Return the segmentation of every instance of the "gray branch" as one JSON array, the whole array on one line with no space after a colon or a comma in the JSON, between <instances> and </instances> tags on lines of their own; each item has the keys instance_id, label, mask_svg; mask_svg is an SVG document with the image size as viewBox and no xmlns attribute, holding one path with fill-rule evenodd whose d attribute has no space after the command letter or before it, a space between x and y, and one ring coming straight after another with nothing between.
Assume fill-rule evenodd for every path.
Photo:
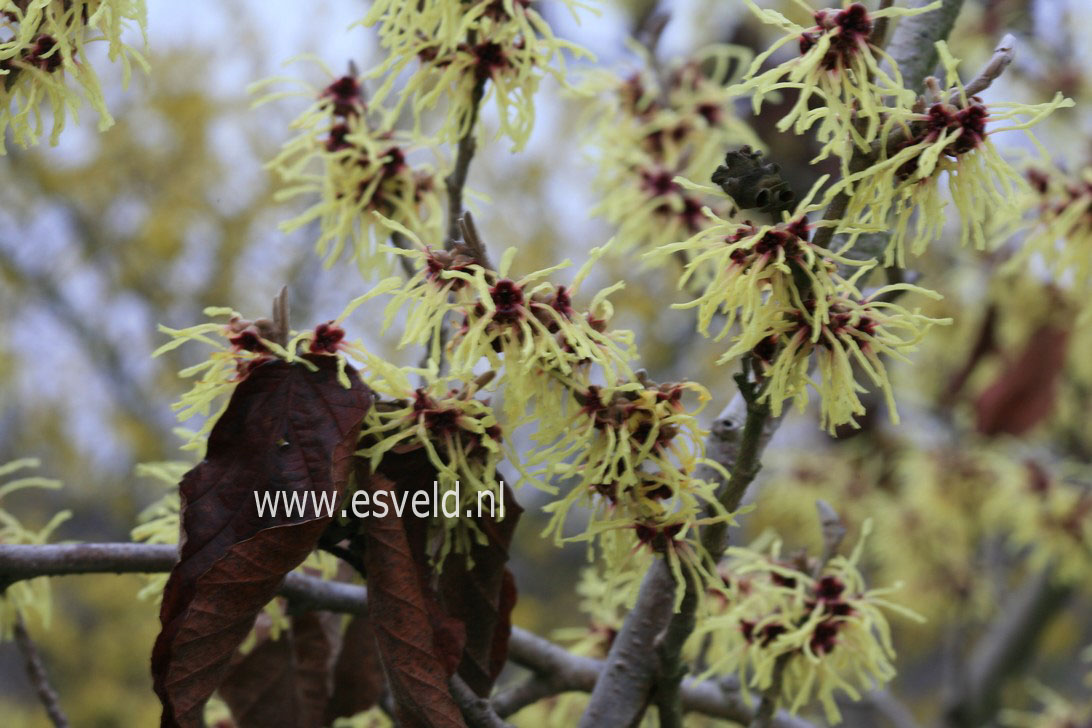
<instances>
[{"instance_id":1,"label":"gray branch","mask_svg":"<svg viewBox=\"0 0 1092 728\"><path fill-rule=\"evenodd\" d=\"M176 546L127 543L99 543L95 544L0 545L0 595L7 586L23 580L46 576L113 573L118 574L168 572L178 560ZM502 693L490 701L491 711L499 722L481 725L504 725L501 718L536 700L562 692L593 690L604 667L603 661L571 654L560 646L520 628L513 626L509 644L509 659L542 677L552 688L519 705L512 691ZM280 593L300 608L319 609L350 614L367 614L367 591L364 586L316 578L292 572L286 578ZM736 691L727 689L716 681L683 680L680 693L684 710L743 723L749 722L753 713ZM814 728L809 722L780 713L771 724L776 728ZM461 709L477 711L480 705L464 705L460 702Z\"/></svg>"},{"instance_id":2,"label":"gray branch","mask_svg":"<svg viewBox=\"0 0 1092 728\"><path fill-rule=\"evenodd\" d=\"M935 46L936 41L947 39L963 6L963 0L942 0L942 6L935 10L899 19L887 48L888 52L897 64L906 87L919 93L923 90L924 80L935 72L939 59ZM930 4L933 0L910 0L906 7L917 8Z\"/></svg>"},{"instance_id":3,"label":"gray branch","mask_svg":"<svg viewBox=\"0 0 1092 728\"><path fill-rule=\"evenodd\" d=\"M456 674L450 681L451 692L470 728L514 728L499 716L488 699L479 696Z\"/></svg>"},{"instance_id":4,"label":"gray branch","mask_svg":"<svg viewBox=\"0 0 1092 728\"><path fill-rule=\"evenodd\" d=\"M55 728L68 728L69 724L67 718L60 705L59 698L48 678L41 656L35 644L26 629L22 616L17 614L14 629L14 639L24 656L26 672L51 722Z\"/></svg>"},{"instance_id":5,"label":"gray branch","mask_svg":"<svg viewBox=\"0 0 1092 728\"><path fill-rule=\"evenodd\" d=\"M535 700L559 693L572 691L591 692L604 668L604 661L572 654L550 641L521 629L514 628L509 643L509 659L531 670L539 679L533 678L511 690L499 694L492 702L499 715L510 715L533 701L520 704L519 698L524 691L531 692L530 685L550 685L549 692L542 687L535 689L540 693ZM737 690L714 680L700 681L688 678L681 682L680 695L683 711L698 713L747 725L753 718L754 710L745 704ZM814 728L812 723L781 711L770 724L775 728Z\"/></svg>"}]
</instances>

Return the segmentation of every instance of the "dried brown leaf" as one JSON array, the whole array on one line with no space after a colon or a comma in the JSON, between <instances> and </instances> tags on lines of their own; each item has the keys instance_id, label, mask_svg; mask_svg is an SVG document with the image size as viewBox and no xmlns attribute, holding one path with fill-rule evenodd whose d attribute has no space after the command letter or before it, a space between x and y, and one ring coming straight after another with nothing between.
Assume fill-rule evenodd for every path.
<instances>
[{"instance_id":1,"label":"dried brown leaf","mask_svg":"<svg viewBox=\"0 0 1092 728\"><path fill-rule=\"evenodd\" d=\"M273 360L254 368L239 385L211 433L205 459L183 477L180 487L182 502L181 554L166 586L161 611L162 629L152 653L153 685L163 704L162 728L201 726L204 704L223 679L232 655L250 630L260 609L274 597L287 573L298 566L311 551L331 518L313 513L258 517L254 492L289 493L333 492L336 505L347 483L362 419L371 405L371 394L349 367L350 389L338 383L334 357L312 356L317 370Z\"/></svg>"}]
</instances>

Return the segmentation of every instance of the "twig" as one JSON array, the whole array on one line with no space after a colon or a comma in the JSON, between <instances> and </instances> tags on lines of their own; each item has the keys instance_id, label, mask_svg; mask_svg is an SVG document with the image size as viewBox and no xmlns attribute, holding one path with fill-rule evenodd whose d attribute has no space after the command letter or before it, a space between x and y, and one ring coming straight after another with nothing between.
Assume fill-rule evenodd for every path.
<instances>
[{"instance_id":1,"label":"twig","mask_svg":"<svg viewBox=\"0 0 1092 728\"><path fill-rule=\"evenodd\" d=\"M541 676L537 674L534 674L520 683L501 692L492 699L493 708L499 716L506 717L516 713L520 710L541 700L571 690L568 686L555 680L550 676ZM589 684L594 687L594 680Z\"/></svg>"},{"instance_id":2,"label":"twig","mask_svg":"<svg viewBox=\"0 0 1092 728\"><path fill-rule=\"evenodd\" d=\"M0 590L18 581L44 576L59 576L72 574L131 573L157 573L169 571L177 561L176 546L127 543L99 543L95 544L0 545ZM568 690L591 691L604 667L603 661L574 655L547 640L514 626L509 643L509 659L540 674L549 675L558 687L554 693ZM367 589L363 586L343 582L329 581L293 572L287 575L279 593L291 601L296 609L318 609L348 614L367 614ZM750 722L753 713L737 693L728 691L714 681L698 681L688 678L682 682L680 693L684 710L743 723ZM772 725L776 728L813 728L809 722L780 713Z\"/></svg>"},{"instance_id":3,"label":"twig","mask_svg":"<svg viewBox=\"0 0 1092 728\"><path fill-rule=\"evenodd\" d=\"M463 194L470 164L476 150L476 124L478 119L480 103L484 94L486 79L481 79L475 85L471 93L471 103L470 118L467 129L457 146L456 159L452 172L446 177L445 182L448 195L448 233L447 248L452 247L457 240L460 232L458 222L463 212Z\"/></svg>"},{"instance_id":4,"label":"twig","mask_svg":"<svg viewBox=\"0 0 1092 728\"><path fill-rule=\"evenodd\" d=\"M28 633L22 616L17 613L14 628L14 638L25 659L25 668L28 676L43 706L53 725L57 728L67 728L69 723L59 703L59 697L49 681L41 656L35 644Z\"/></svg>"},{"instance_id":5,"label":"twig","mask_svg":"<svg viewBox=\"0 0 1092 728\"><path fill-rule=\"evenodd\" d=\"M459 707L470 728L513 728L510 724L504 721L494 710L489 700L479 696L456 674L451 679L449 683L452 695Z\"/></svg>"},{"instance_id":6,"label":"twig","mask_svg":"<svg viewBox=\"0 0 1092 728\"><path fill-rule=\"evenodd\" d=\"M975 96L990 87L993 81L1000 77L1015 57L1016 39L1012 34L1006 34L1002 38L989 61L971 81L966 84L964 88L967 97ZM954 103L961 98L958 90L953 90L950 96L950 103Z\"/></svg>"},{"instance_id":7,"label":"twig","mask_svg":"<svg viewBox=\"0 0 1092 728\"><path fill-rule=\"evenodd\" d=\"M838 514L829 503L821 499L816 501L816 505L819 516L823 546L823 550L814 570L813 577L818 578L821 574L823 569L827 563L838 551L847 532L846 526Z\"/></svg>"}]
</instances>

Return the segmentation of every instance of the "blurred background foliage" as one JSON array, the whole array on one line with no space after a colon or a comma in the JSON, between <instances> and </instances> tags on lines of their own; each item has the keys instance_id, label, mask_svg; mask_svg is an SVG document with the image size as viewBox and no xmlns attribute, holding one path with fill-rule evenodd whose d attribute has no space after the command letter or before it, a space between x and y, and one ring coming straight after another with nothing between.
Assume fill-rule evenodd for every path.
<instances>
[{"instance_id":1,"label":"blurred background foliage","mask_svg":"<svg viewBox=\"0 0 1092 728\"><path fill-rule=\"evenodd\" d=\"M43 460L42 474L67 483L61 492L28 493L12 506L30 527L64 507L75 511L57 540L126 540L139 511L162 494L162 485L134 476L136 463L180 458L169 405L185 387L175 373L198 354L187 349L153 361L149 353L162 342L155 324L179 327L198 322L205 305L230 305L248 316L263 315L280 285L290 286L292 322L299 328L331 318L365 286L350 266L324 270L313 252L314 229L283 234L276 224L302 209L274 203L276 183L262 167L289 134L287 123L308 101L296 98L251 110L246 85L280 72L282 60L312 52L338 70L352 57L363 68L374 62L374 42L362 28L347 29L365 10L365 2L150 3L150 72L125 90L107 65L102 78L117 125L99 135L90 116L65 134L57 148L11 149L0 166L0 462L32 455ZM985 446L1019 464L1038 448L1086 463L1092 444L1089 329L1072 334L1052 415L1030 432L1008 440L973 434L974 401L1046 323L1072 324L1072 315L1040 285L1000 274L993 255L962 249L949 238L914 264L928 286L947 295L929 313L955 317L955 326L933 332L912 366L896 369L904 426L890 428L878 400L859 435L833 441L814 427L814 414L790 416L767 456L758 496L763 505L746 525L749 537L771 525L787 536L787 548L819 541L809 492L843 502L852 528L870 513L866 495L887 489L935 488L937 496L990 492L989 482L970 492L971 471L933 466ZM613 230L587 214L598 199L581 119L583 104L546 83L533 137L525 152L513 157L502 143L482 147L470 174L471 203L489 246L519 246L518 270L535 270L604 243ZM57 579L54 623L48 631L32 625L73 724L93 728L155 724L159 708L152 690L147 657L158 626L156 605L135 599L141 578L104 576ZM1058 89L1078 100L1078 111L1054 116L1037 134L1052 152L1075 168L1089 161L1089 115L1079 111L1086 89L1092 7L1077 0L969 0L950 44L970 69L982 62L1005 30L1020 35L1020 52L1010 72L989 93L1000 98L1042 103ZM931 616L980 609L965 619L917 626L899 623L902 683L926 715L936 704L936 652L960 643L961 634L937 635L943 629L978 630L1004 595L975 592L997 554L961 551L959 528L969 528L978 503L971 500L967 519L928 535L937 561L963 570L946 584L902 575L913 589L899 600ZM615 300L621 326L635 329L644 364L659 381L685 377L703 382L714 394L714 408L732 393L731 372L713 367L719 348L692 334L691 312L673 310L675 271L651 270L632 253L608 258L597 276L628 283ZM586 556L579 545L559 551L539 535L544 519L527 513L514 553L520 597L514 621L543 634L579 622L574 582ZM771 37L738 2L674 1L660 52L667 59L724 40L761 49ZM635 67L623 41L657 5L643 0L611 3L580 27L547 2L542 9L559 33L593 49L609 68ZM1088 593L1078 596L1043 636L1045 660L1023 671L1057 687L1076 686L1079 675L1058 673L1091 638ZM0 722L7 728L46 727L14 647L0 646ZM809 139L772 132L777 107L768 104L754 126L797 190L805 190L825 169L809 166ZM968 368L969 358L988 324L993 346ZM389 356L408 363L419 355L387 348ZM523 489L520 499L534 504L536 494ZM374 331L353 332L377 343ZM367 327L359 315L349 325Z\"/></svg>"}]
</instances>

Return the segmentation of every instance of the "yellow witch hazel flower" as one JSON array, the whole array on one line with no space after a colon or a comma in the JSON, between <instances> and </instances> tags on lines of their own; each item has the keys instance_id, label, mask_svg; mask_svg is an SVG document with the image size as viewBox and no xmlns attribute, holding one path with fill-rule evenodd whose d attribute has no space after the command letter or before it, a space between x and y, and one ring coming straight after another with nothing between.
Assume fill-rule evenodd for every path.
<instances>
[{"instance_id":1,"label":"yellow witch hazel flower","mask_svg":"<svg viewBox=\"0 0 1092 728\"><path fill-rule=\"evenodd\" d=\"M857 393L865 390L855 379L855 366L884 391L891 417L898 421L883 355L905 360L904 352L911 350L931 325L943 323L885 300L885 296L908 289L937 299L932 291L905 284L884 287L864 298L855 284L873 263L854 260L811 242L812 231L819 226L844 226L838 221L809 222L807 215L823 206L812 201L826 180L821 178L791 216L785 212L781 223L757 226L748 221L737 223L717 218L707 210L713 224L687 241L663 246L647 255L658 257L682 253L689 259L679 287L699 276L704 278L704 292L695 300L675 307L698 309L697 329L707 336L716 316L724 317L716 340L732 335L731 345L718 362L723 364L748 354L765 379L759 401L768 402L775 417L780 415L785 400L792 399L802 409L808 402L807 388L810 381L821 395L820 425L831 431L841 424L855 425L855 417L865 412ZM839 274L838 267L858 267L848 280ZM813 353L819 377L813 383L810 377Z\"/></svg>"},{"instance_id":2,"label":"yellow witch hazel flower","mask_svg":"<svg viewBox=\"0 0 1092 728\"><path fill-rule=\"evenodd\" d=\"M949 93L932 92L934 99L924 111L896 109L885 124L880 139L880 159L868 169L846 178L853 189L845 219L864 225L885 226L894 217L884 263L905 266L907 249L916 256L944 231L946 200L941 187L941 177L947 179L947 190L961 217L961 243L984 249L992 232L1014 223L1027 187L1017 171L1003 159L989 136L1006 131L1028 129L1058 108L1071 107L1074 102L1058 93L1051 102L1036 105L1000 103L984 104L978 97L968 96L958 76L958 63L943 41L936 44L947 73L947 85L955 90ZM987 123L1008 122L1003 126L987 130Z\"/></svg>"},{"instance_id":3,"label":"yellow witch hazel flower","mask_svg":"<svg viewBox=\"0 0 1092 728\"><path fill-rule=\"evenodd\" d=\"M698 308L697 330L707 336L717 313L725 317L715 340L723 339L738 323L740 331L735 348L750 349L775 332L779 325L781 310L786 308L805 309L805 300L836 288L838 278L834 263L849 266L865 266L862 262L840 256L833 251L812 244L809 239L815 227L836 225L829 221L809 222L807 216L823 206L811 202L826 180L824 175L792 215L784 214L783 222L758 226L749 221L733 222L720 218L708 210L709 226L686 241L663 246L645 255L657 259L679 254L687 256L687 263L678 285L684 289L694 278L704 285L704 292L695 300L675 308ZM814 319L826 320L825 297L819 296L820 305L814 312ZM686 187L712 192L712 188L680 180ZM724 357L723 362L738 355L733 353Z\"/></svg>"},{"instance_id":4,"label":"yellow witch hazel flower","mask_svg":"<svg viewBox=\"0 0 1092 728\"><path fill-rule=\"evenodd\" d=\"M352 258L365 278L390 268L390 255L383 243L388 231L379 221L386 217L428 238L441 238L443 217L439 174L429 165L411 165L407 158L416 150L427 145L424 139L393 129L390 118L365 99L361 80L350 73L336 78L326 69L332 80L321 90L306 84L306 94L315 100L291 125L298 133L267 166L277 173L285 187L277 193L277 200L306 196L320 198L308 210L280 226L288 233L318 220L320 232L316 250L332 266L348 245ZM258 100L256 105L291 94L275 93ZM280 79L269 79L258 86L263 87Z\"/></svg>"},{"instance_id":5,"label":"yellow witch hazel flower","mask_svg":"<svg viewBox=\"0 0 1092 728\"><path fill-rule=\"evenodd\" d=\"M714 520L730 520L730 515L716 502L715 485L692 476L698 464L707 465L727 478L721 467L705 459L701 442L704 436L695 415L709 398L708 392L695 383L655 383L642 379L607 388L594 385L573 393L574 401L562 416L544 420L534 438L539 445L525 463L532 482L565 481L567 492L544 508L553 515L543 535L552 535L557 543L574 540L597 544L607 561L621 570L634 565L633 553L636 548L664 555L681 585L685 568L687 577L707 584L712 578L696 527ZM574 506L584 506L589 521L579 534L565 535L566 521ZM698 408L689 411L682 400L687 392L698 394ZM616 538L619 531L631 534L624 541ZM556 485L544 486L556 493Z\"/></svg>"},{"instance_id":6,"label":"yellow witch hazel flower","mask_svg":"<svg viewBox=\"0 0 1092 728\"><path fill-rule=\"evenodd\" d=\"M871 12L860 2L844 2L843 7L815 10L802 0L795 1L814 17L815 24L810 27L801 26L775 10L759 8L752 0L744 1L763 22L779 27L786 34L754 60L744 80L733 89L736 94L751 93L756 114L767 94L789 87L800 91L797 101L778 123L778 128L801 134L818 122L817 138L823 146L818 160L833 153L846 159L855 148L866 151L879 132L887 105L911 105L916 94L904 88L896 63L874 42L875 20L887 17L915 15L940 8L940 1L915 9L889 7ZM800 55L760 74L761 66L781 47L794 41L798 43ZM891 75L880 66L885 62L892 70Z\"/></svg>"},{"instance_id":7,"label":"yellow witch hazel flower","mask_svg":"<svg viewBox=\"0 0 1092 728\"><path fill-rule=\"evenodd\" d=\"M441 141L451 141L465 137L475 122L478 103L495 103L499 119L498 135L510 138L516 152L526 143L534 122L534 95L543 77L548 74L567 87L563 50L574 57L591 57L590 53L574 44L557 38L529 0L478 0L470 2L451 2L447 0L422 0L409 9L402 0L377 0L363 21L366 26L378 25L381 45L388 51L388 60L366 75L386 77L374 96L377 103L394 93L396 81L408 67L417 66L390 113L397 118L408 103L418 127L423 114L445 97L449 102L444 125L438 133ZM587 6L574 0L563 0L572 12Z\"/></svg>"},{"instance_id":8,"label":"yellow witch hazel flower","mask_svg":"<svg viewBox=\"0 0 1092 728\"><path fill-rule=\"evenodd\" d=\"M474 397L493 376L484 375L460 389L449 389L442 380L434 380L426 386L412 388L407 377L403 378L402 387L405 397L381 401L369 416L361 436L361 440L374 441L363 450L374 470L387 452L399 452L399 445L406 442L421 444L437 471L442 484L453 486L456 481L467 483L475 490L495 490L496 463L502 458L502 433L488 401Z\"/></svg>"},{"instance_id":9,"label":"yellow witch hazel flower","mask_svg":"<svg viewBox=\"0 0 1092 728\"><path fill-rule=\"evenodd\" d=\"M48 577L41 577L17 582L0 591L0 640L9 640L19 615L33 614L47 627L51 616L51 591ZM22 525L18 519L3 507L3 500L16 491L28 488L58 489L62 486L59 481L33 476L22 476L0 485L0 544L39 544L46 543L58 526L72 516L70 511L58 512L41 530L33 531ZM38 467L39 461L32 458L24 458L0 465L0 479L5 479L21 470Z\"/></svg>"},{"instance_id":10,"label":"yellow witch hazel flower","mask_svg":"<svg viewBox=\"0 0 1092 728\"><path fill-rule=\"evenodd\" d=\"M530 400L547 395L556 400L559 386L584 380L592 363L598 366L609 384L632 375L628 362L633 357L631 332L607 329L614 310L606 297L622 286L621 282L596 294L584 310L577 309L572 299L606 248L595 248L568 286L542 280L571 263L567 262L517 278L508 276L517 249L509 248L496 271L484 267L466 250L458 247L450 251L435 251L424 246L410 231L391 225L405 233L419 248L399 252L413 260L418 272L401 286L395 278L382 282L371 295L381 291L392 295L383 329L392 326L398 313L406 314L400 346L428 344L432 359L438 361L444 315L452 313L458 327L449 343L449 361L453 371L470 371L484 359L495 370L504 369L505 409L512 421L519 420Z\"/></svg>"},{"instance_id":11,"label":"yellow witch hazel flower","mask_svg":"<svg viewBox=\"0 0 1092 728\"><path fill-rule=\"evenodd\" d=\"M503 457L502 432L488 400L475 396L493 378L491 372L458 389L449 389L444 381L433 378L424 386L412 388L404 371L400 374L388 373L383 394L402 393L399 397L377 401L367 417L361 435L362 448L359 454L369 459L370 469L375 470L386 455L418 447L423 449L436 472L436 481L442 504L444 495L453 491L460 495L455 512L459 515L477 507L486 493L493 506L503 502L496 470L499 462ZM438 520L445 533L444 547L437 560L442 561L450 549L466 554L474 529L473 522L459 518L443 518Z\"/></svg>"},{"instance_id":12,"label":"yellow witch hazel flower","mask_svg":"<svg viewBox=\"0 0 1092 728\"><path fill-rule=\"evenodd\" d=\"M897 284L878 289L863 299L851 285L839 293L828 297L824 305L825 322L811 312L816 304L810 299L803 309L784 311L777 331L750 350L754 363L767 379L760 401L767 401L775 417L780 413L785 400L790 399L802 410L808 402L807 383L815 388L820 398L820 426L832 433L841 425L857 426L856 417L866 412L858 394L867 390L855 378L857 368L883 392L892 421L898 423L898 415L884 357L907 362L906 353L912 351L932 326L949 324L951 319L935 319L885 300L886 296L897 291L911 291L936 299L940 294L908 284ZM729 358L748 353L738 345L724 355ZM813 353L818 377L814 379L809 374L810 358Z\"/></svg>"},{"instance_id":13,"label":"yellow witch hazel flower","mask_svg":"<svg viewBox=\"0 0 1092 728\"><path fill-rule=\"evenodd\" d=\"M1089 485L1092 474L1086 466L1079 469L1070 465L1062 475L1051 474L1037 464L1029 463L1026 485L1012 494L1010 502L1019 503L1024 507L1010 506L1006 511L1002 530L1013 549L1021 553L1027 553L1031 567L1040 570L1052 570L1059 583L1083 584L1092 573L1092 489Z\"/></svg>"},{"instance_id":14,"label":"yellow witch hazel flower","mask_svg":"<svg viewBox=\"0 0 1092 728\"><path fill-rule=\"evenodd\" d=\"M751 548L729 547L722 570L727 596L720 613L703 620L694 638L709 640L709 672L737 671L744 690L762 692L772 685L777 664L784 663L779 698L794 713L816 698L821 703L829 722L836 723L842 718L834 695L840 691L855 700L894 677L892 636L885 611L920 620L914 613L885 599L894 589L868 589L858 567L865 537L870 529L866 523L860 541L850 557L834 556L816 576L810 559L782 559L779 542L762 539Z\"/></svg>"},{"instance_id":15,"label":"yellow witch hazel flower","mask_svg":"<svg viewBox=\"0 0 1092 728\"><path fill-rule=\"evenodd\" d=\"M695 416L710 398L708 391L694 382L657 384L644 380L604 388L594 384L573 392L574 403L563 414L546 419L534 436L540 447L526 460L529 467L541 466L542 478L579 479L563 499L547 508L555 513L548 530L560 540L567 512L576 502L603 506L602 510L613 514L619 509L629 518L667 513L664 505L679 491L687 492L686 482L703 455L701 442L704 434ZM682 400L687 391L698 396L698 408L689 411Z\"/></svg>"},{"instance_id":16,"label":"yellow witch hazel flower","mask_svg":"<svg viewBox=\"0 0 1092 728\"><path fill-rule=\"evenodd\" d=\"M15 143L25 147L38 143L43 132L42 107L48 104L53 119L50 142L56 144L69 114L76 118L84 97L99 114L99 131L105 130L114 123L107 109L97 75L87 60L87 49L90 43L108 42L110 61L121 61L126 85L134 62L146 70L147 64L141 55L122 41L121 36L130 21L136 22L143 34L146 12L143 0L0 0L0 139L11 129ZM65 81L72 77L83 89L83 95ZM0 156L6 152L0 140Z\"/></svg>"},{"instance_id":17,"label":"yellow witch hazel flower","mask_svg":"<svg viewBox=\"0 0 1092 728\"><path fill-rule=\"evenodd\" d=\"M1092 287L1092 167L1086 167L1077 174L1069 175L1055 167L1038 163L1026 173L1033 193L1028 199L1033 219L1020 253L1013 260L1013 266L1025 266L1030 255L1038 254L1054 276L1057 284L1074 292L1072 298L1083 306L1082 315L1091 315Z\"/></svg>"},{"instance_id":18,"label":"yellow witch hazel flower","mask_svg":"<svg viewBox=\"0 0 1092 728\"><path fill-rule=\"evenodd\" d=\"M628 362L632 357L632 336L627 332L608 332L607 325L614 312L606 297L623 286L621 282L596 294L583 312L573 307L573 297L605 249L595 247L568 287L544 281L547 276L570 265L569 261L513 279L507 276L517 249L506 250L496 273L479 267L472 275L466 271L452 271L450 275L465 282L457 309L465 318L452 340L452 367L468 369L483 357L495 366L500 364L497 354L503 354L508 379L554 373L563 377L571 376L574 370L590 362L599 364L609 383L630 374Z\"/></svg>"},{"instance_id":19,"label":"yellow witch hazel flower","mask_svg":"<svg viewBox=\"0 0 1092 728\"><path fill-rule=\"evenodd\" d=\"M377 359L359 344L345 341L345 333L337 320L323 323L310 330L300 332L277 331L278 324L266 317L249 321L232 309L224 307L208 307L203 312L210 318L228 318L225 323L209 322L182 329L174 329L161 325L157 329L172 338L152 354L157 357L193 340L214 348L208 359L178 372L181 378L200 377L172 408L181 422L200 415L205 420L197 431L181 429L175 431L187 440L182 448L203 454L208 434L228 405L230 396L236 385L248 376L255 367L274 359L297 363L314 371L315 365L302 356L306 354L337 356L339 382L348 389L351 385L345 367L344 353L350 353L357 358L373 364Z\"/></svg>"},{"instance_id":20,"label":"yellow witch hazel flower","mask_svg":"<svg viewBox=\"0 0 1092 728\"><path fill-rule=\"evenodd\" d=\"M585 88L600 100L589 108L589 116L594 116L595 127L591 138L597 160L596 186L604 192L603 201L592 211L618 226L618 242L627 247L646 247L673 241L695 233L708 222L701 210L707 205L726 217L729 208L722 195L706 196L675 181L675 177L708 178L723 148L742 145L761 146L753 130L735 115L732 94L726 90L730 72L749 62L751 54L747 48L718 44L659 74L643 69L624 77L611 73L598 74ZM643 59L645 69L656 67L646 50L634 43L633 48Z\"/></svg>"}]
</instances>

